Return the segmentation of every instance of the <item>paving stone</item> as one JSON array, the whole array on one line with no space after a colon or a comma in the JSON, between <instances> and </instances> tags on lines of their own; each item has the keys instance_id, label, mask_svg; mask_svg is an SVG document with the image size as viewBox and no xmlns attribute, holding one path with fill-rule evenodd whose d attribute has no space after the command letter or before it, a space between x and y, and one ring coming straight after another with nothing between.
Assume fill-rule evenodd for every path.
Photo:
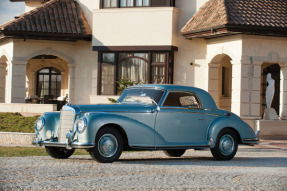
<instances>
[{"instance_id":1,"label":"paving stone","mask_svg":"<svg viewBox=\"0 0 287 191\"><path fill-rule=\"evenodd\" d=\"M123 153L119 160L110 164L104 164L93 161L89 155L77 156L73 156L68 159L62 160L44 156L22 157L6 157L0 158L0 190L104 190L210 190L287 190L287 150L283 149L276 149L252 147L240 147L238 152L234 159L230 161L217 161L213 159L209 150L200 151L188 150L181 158L171 158L166 156L162 151L144 152L127 152Z\"/></svg>"}]
</instances>

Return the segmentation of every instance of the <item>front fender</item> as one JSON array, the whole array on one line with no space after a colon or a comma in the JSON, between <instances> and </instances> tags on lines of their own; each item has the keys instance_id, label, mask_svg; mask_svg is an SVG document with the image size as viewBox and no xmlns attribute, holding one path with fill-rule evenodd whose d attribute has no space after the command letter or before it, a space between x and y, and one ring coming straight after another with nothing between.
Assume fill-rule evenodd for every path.
<instances>
[{"instance_id":1,"label":"front fender","mask_svg":"<svg viewBox=\"0 0 287 191\"><path fill-rule=\"evenodd\" d=\"M44 128L39 132L39 138L41 138L43 140L47 140L46 135L46 133L49 129L54 135L58 135L58 130L60 118L60 112L46 112L42 117L44 118L45 122Z\"/></svg>"},{"instance_id":2,"label":"front fender","mask_svg":"<svg viewBox=\"0 0 287 191\"><path fill-rule=\"evenodd\" d=\"M153 146L154 144L154 127L150 126L131 117L129 117L121 115L110 113L103 112L99 113L95 113L85 116L87 119L87 127L86 131L81 134L77 134L79 143L83 140L86 142L90 142L91 143L95 141L95 138L97 133L100 129L102 127L106 125L116 125L121 127L125 132L127 136L129 146ZM140 115L150 115L152 114L144 113ZM142 116L143 119L146 116Z\"/></svg>"},{"instance_id":3,"label":"front fender","mask_svg":"<svg viewBox=\"0 0 287 191\"><path fill-rule=\"evenodd\" d=\"M239 142L242 142L242 139L256 139L256 136L253 130L249 125L239 118L229 117L225 116L223 117L217 118L210 126L208 134L208 140L210 141L212 138L214 142L215 142L220 131L225 128L230 128L236 131L239 135ZM213 147L214 145L210 146Z\"/></svg>"}]
</instances>

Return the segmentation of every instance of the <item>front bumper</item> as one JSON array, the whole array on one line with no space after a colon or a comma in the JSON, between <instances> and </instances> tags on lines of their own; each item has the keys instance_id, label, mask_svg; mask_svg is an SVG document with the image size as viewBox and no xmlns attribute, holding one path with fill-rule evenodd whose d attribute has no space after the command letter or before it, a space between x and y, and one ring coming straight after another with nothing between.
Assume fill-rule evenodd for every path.
<instances>
[{"instance_id":1,"label":"front bumper","mask_svg":"<svg viewBox=\"0 0 287 191\"><path fill-rule=\"evenodd\" d=\"M94 147L94 143L82 143L74 142L67 146L67 145L68 144L59 142L43 141L37 141L39 142L33 141L32 144L36 146L42 146L59 147L66 147L68 149L76 148L79 149L85 149L92 148Z\"/></svg>"},{"instance_id":2,"label":"front bumper","mask_svg":"<svg viewBox=\"0 0 287 191\"><path fill-rule=\"evenodd\" d=\"M81 149L85 149L92 148L96 145L93 143L82 143L74 141L73 141L72 137L70 133L67 133L66 136L66 142L47 141L43 141L38 139L37 133L36 135L36 139L31 143L36 146L41 146L58 147L63 147L69 150L74 149L72 148Z\"/></svg>"},{"instance_id":3,"label":"front bumper","mask_svg":"<svg viewBox=\"0 0 287 191\"><path fill-rule=\"evenodd\" d=\"M255 134L256 138L252 139L242 139L242 143L248 145L260 144L259 143L259 138L260 132L258 129Z\"/></svg>"}]
</instances>

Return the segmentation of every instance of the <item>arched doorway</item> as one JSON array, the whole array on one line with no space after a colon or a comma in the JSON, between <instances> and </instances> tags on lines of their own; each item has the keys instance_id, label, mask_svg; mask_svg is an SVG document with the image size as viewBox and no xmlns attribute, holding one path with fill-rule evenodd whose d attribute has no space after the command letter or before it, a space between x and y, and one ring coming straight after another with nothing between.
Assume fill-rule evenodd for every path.
<instances>
[{"instance_id":1,"label":"arched doorway","mask_svg":"<svg viewBox=\"0 0 287 191\"><path fill-rule=\"evenodd\" d=\"M271 73L271 77L275 80L275 91L273 99L271 106L272 109L273 107L279 116L280 112L279 114L280 102L280 68L279 64L269 63L265 63L262 65L261 90L261 116L263 116L265 108L266 108L266 89L268 85L266 78L268 73Z\"/></svg>"},{"instance_id":2,"label":"arched doorway","mask_svg":"<svg viewBox=\"0 0 287 191\"><path fill-rule=\"evenodd\" d=\"M0 59L0 103L4 103L6 102L5 98L6 100L6 87L7 79L6 81L7 75L7 58L4 56L3 55Z\"/></svg>"},{"instance_id":3,"label":"arched doorway","mask_svg":"<svg viewBox=\"0 0 287 191\"><path fill-rule=\"evenodd\" d=\"M51 55L38 55L28 60L26 71L27 71L26 76L26 96L28 99L33 98L40 99L44 104L46 100L51 99L56 99L60 97L64 98L69 92L68 86L69 72L68 62L57 56Z\"/></svg>"},{"instance_id":4,"label":"arched doorway","mask_svg":"<svg viewBox=\"0 0 287 191\"><path fill-rule=\"evenodd\" d=\"M210 94L211 94L219 108L231 111L231 101L232 79L232 70L231 59L228 55L224 54L220 54L220 55L215 56L212 60L209 65L209 78L208 83L209 81L208 90Z\"/></svg>"}]
</instances>

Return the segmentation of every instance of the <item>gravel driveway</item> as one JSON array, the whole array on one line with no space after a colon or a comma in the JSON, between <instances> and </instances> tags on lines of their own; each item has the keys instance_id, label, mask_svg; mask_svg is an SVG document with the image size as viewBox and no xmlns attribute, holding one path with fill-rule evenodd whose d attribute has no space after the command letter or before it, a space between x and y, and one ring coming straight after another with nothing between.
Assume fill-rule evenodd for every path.
<instances>
[{"instance_id":1,"label":"gravel driveway","mask_svg":"<svg viewBox=\"0 0 287 191\"><path fill-rule=\"evenodd\" d=\"M49 157L28 157L0 158L0 190L20 189L45 190L134 190L165 190L169 189L178 190L250 190L287 190L287 150L266 148L244 147L240 147L238 152L234 159L230 161L215 161L212 157L209 150L203 151L188 150L182 158L168 158L162 151L144 152L127 152L123 153L119 161L109 164L103 164L93 161L90 156L72 156L71 158L64 160L53 159Z\"/></svg>"}]
</instances>

